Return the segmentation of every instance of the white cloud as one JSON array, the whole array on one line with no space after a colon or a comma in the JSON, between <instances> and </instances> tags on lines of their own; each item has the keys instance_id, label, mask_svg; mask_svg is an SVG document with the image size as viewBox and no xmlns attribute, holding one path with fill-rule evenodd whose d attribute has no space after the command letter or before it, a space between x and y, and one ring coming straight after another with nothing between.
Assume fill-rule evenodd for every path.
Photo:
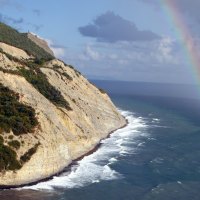
<instances>
[{"instance_id":1,"label":"white cloud","mask_svg":"<svg viewBox=\"0 0 200 200\"><path fill-rule=\"evenodd\" d=\"M18 11L24 10L23 9L23 5L22 4L12 0L0 0L0 4L1 8L3 8L7 6L16 8Z\"/></svg>"},{"instance_id":2,"label":"white cloud","mask_svg":"<svg viewBox=\"0 0 200 200\"><path fill-rule=\"evenodd\" d=\"M161 39L156 41L144 42L118 42L113 44L107 43L94 43L86 44L81 52L74 52L66 57L66 61L73 65L78 68L81 72L89 77L104 79L128 80L130 81L173 82L189 82L191 78L188 74L189 74L188 68L186 60L185 55L182 48L178 42L168 37L164 37Z\"/></svg>"},{"instance_id":3,"label":"white cloud","mask_svg":"<svg viewBox=\"0 0 200 200\"><path fill-rule=\"evenodd\" d=\"M61 58L65 56L66 52L64 51L67 50L63 47L55 44L52 40L48 39L44 39L48 44L51 49L56 57Z\"/></svg>"},{"instance_id":4,"label":"white cloud","mask_svg":"<svg viewBox=\"0 0 200 200\"><path fill-rule=\"evenodd\" d=\"M100 59L100 53L92 49L93 48L89 45L86 45L85 49L85 53L86 57L87 57L93 60L97 60L96 61Z\"/></svg>"},{"instance_id":5,"label":"white cloud","mask_svg":"<svg viewBox=\"0 0 200 200\"><path fill-rule=\"evenodd\" d=\"M178 55L176 55L176 53L173 48L174 48L175 44L175 40L173 40L169 37L163 37L159 42L155 48L158 50L156 51L155 52L155 56L161 64L166 64L166 63L170 64L175 65L181 64Z\"/></svg>"},{"instance_id":6,"label":"white cloud","mask_svg":"<svg viewBox=\"0 0 200 200\"><path fill-rule=\"evenodd\" d=\"M167 38L163 38L160 43L159 46L159 48L158 48L160 52L161 52L163 56L167 58L171 57L172 47L172 45L173 41L168 37Z\"/></svg>"},{"instance_id":7,"label":"white cloud","mask_svg":"<svg viewBox=\"0 0 200 200\"><path fill-rule=\"evenodd\" d=\"M50 39L44 38L32 32L30 33L36 36L40 39L46 41L48 45L53 52L55 56L55 57L62 58L66 55L66 51L65 53L66 48L62 46L58 45Z\"/></svg>"},{"instance_id":8,"label":"white cloud","mask_svg":"<svg viewBox=\"0 0 200 200\"><path fill-rule=\"evenodd\" d=\"M168 8L171 10L172 7L179 16L179 20L181 20L184 25L189 30L190 34L200 37L200 31L199 26L200 16L199 11L200 5L200 1L198 0L167 0L163 1L157 0L139 0L137 1L142 2L151 5L156 8L156 11L159 11L164 12L163 8ZM169 15L173 15L170 13L169 11Z\"/></svg>"}]
</instances>

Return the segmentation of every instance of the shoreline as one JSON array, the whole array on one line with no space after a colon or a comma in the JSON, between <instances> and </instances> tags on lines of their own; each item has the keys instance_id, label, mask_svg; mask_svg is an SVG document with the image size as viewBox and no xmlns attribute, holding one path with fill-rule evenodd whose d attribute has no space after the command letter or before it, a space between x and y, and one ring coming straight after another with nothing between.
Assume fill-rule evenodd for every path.
<instances>
[{"instance_id":1,"label":"shoreline","mask_svg":"<svg viewBox=\"0 0 200 200\"><path fill-rule=\"evenodd\" d=\"M92 154L98 150L101 146L102 145L101 141L105 139L110 138L110 137L114 132L127 126L129 122L127 121L129 120L125 119L126 123L122 126L110 132L107 136L103 138L89 151L76 159L72 160L72 162L62 170L61 171L50 176L46 178L40 180L25 184L18 185L14 185L6 186L0 185L0 190L7 190L20 188L24 187L33 186L39 183L49 181L47 180L52 180L54 176L58 176L67 171L77 162L81 160L86 156L88 156Z\"/></svg>"}]
</instances>

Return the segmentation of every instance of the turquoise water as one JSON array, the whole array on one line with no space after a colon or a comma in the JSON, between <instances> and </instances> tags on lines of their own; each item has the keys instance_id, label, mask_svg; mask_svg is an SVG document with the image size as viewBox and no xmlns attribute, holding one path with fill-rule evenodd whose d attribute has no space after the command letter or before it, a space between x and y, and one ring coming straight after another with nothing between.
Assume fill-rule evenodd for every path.
<instances>
[{"instance_id":1,"label":"turquoise water","mask_svg":"<svg viewBox=\"0 0 200 200\"><path fill-rule=\"evenodd\" d=\"M200 112L199 101L185 98L133 96L125 95L111 95L112 99L119 109L129 122L128 126L116 132L109 138L103 141L101 147L96 152L73 165L72 168L66 170L63 174L48 181L29 187L12 190L0 191L0 200L17 199L25 199L44 200L48 199L53 200L103 200L165 200L171 200L175 199L188 200L200 199Z\"/></svg>"}]
</instances>

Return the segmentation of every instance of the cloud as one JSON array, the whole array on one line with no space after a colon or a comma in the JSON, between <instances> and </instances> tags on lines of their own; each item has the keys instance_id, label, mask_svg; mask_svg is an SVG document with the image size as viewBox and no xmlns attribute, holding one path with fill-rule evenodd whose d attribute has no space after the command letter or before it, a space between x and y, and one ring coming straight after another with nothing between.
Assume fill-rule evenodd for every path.
<instances>
[{"instance_id":1,"label":"cloud","mask_svg":"<svg viewBox=\"0 0 200 200\"><path fill-rule=\"evenodd\" d=\"M2 8L8 6L14 7L15 8L20 11L23 10L23 5L18 3L18 2L11 0L0 0L0 7Z\"/></svg>"},{"instance_id":2,"label":"cloud","mask_svg":"<svg viewBox=\"0 0 200 200\"><path fill-rule=\"evenodd\" d=\"M33 9L33 13L37 15L38 16L42 15L41 14L41 11L38 9Z\"/></svg>"},{"instance_id":3,"label":"cloud","mask_svg":"<svg viewBox=\"0 0 200 200\"><path fill-rule=\"evenodd\" d=\"M36 37L47 42L48 45L53 52L55 56L59 58L63 58L64 57L66 52L65 53L66 47L55 43L53 40L46 38L44 38L32 32L30 33L36 36Z\"/></svg>"},{"instance_id":4,"label":"cloud","mask_svg":"<svg viewBox=\"0 0 200 200\"><path fill-rule=\"evenodd\" d=\"M18 19L7 16L4 15L0 13L0 22L2 22L10 25L15 27L15 28L19 30L22 29L18 26L23 24L31 26L33 28L34 28L35 31L39 31L43 26L44 25L32 24L34 23L25 22L24 18L20 17L22 18L18 18Z\"/></svg>"},{"instance_id":5,"label":"cloud","mask_svg":"<svg viewBox=\"0 0 200 200\"><path fill-rule=\"evenodd\" d=\"M79 27L79 32L84 36L96 38L98 42L107 42L112 43L120 41L150 41L155 40L160 38L161 37L151 31L145 30L138 30L138 29L134 23L125 19L120 16L115 14L112 12L106 12L106 13L99 16L92 22L94 23L81 27Z\"/></svg>"},{"instance_id":6,"label":"cloud","mask_svg":"<svg viewBox=\"0 0 200 200\"><path fill-rule=\"evenodd\" d=\"M23 18L19 18L17 19L3 15L0 13L0 21L6 23L16 25L21 24L25 21L24 20Z\"/></svg>"},{"instance_id":7,"label":"cloud","mask_svg":"<svg viewBox=\"0 0 200 200\"><path fill-rule=\"evenodd\" d=\"M90 59L95 60L96 60L96 61L100 59L100 55L99 52L96 51L92 49L93 48L89 45L86 45L84 53L86 55L84 56Z\"/></svg>"},{"instance_id":8,"label":"cloud","mask_svg":"<svg viewBox=\"0 0 200 200\"><path fill-rule=\"evenodd\" d=\"M24 19L22 18L16 19L9 17L5 17L5 21L11 22L12 24L17 25L15 24L20 24L24 22Z\"/></svg>"},{"instance_id":9,"label":"cloud","mask_svg":"<svg viewBox=\"0 0 200 200\"><path fill-rule=\"evenodd\" d=\"M35 31L39 31L40 29L44 27L44 25L39 24L41 25L31 23L27 23L27 25L29 25L34 28Z\"/></svg>"},{"instance_id":10,"label":"cloud","mask_svg":"<svg viewBox=\"0 0 200 200\"><path fill-rule=\"evenodd\" d=\"M163 7L168 7L169 4L171 8L172 7L179 16L179 20L181 20L185 25L189 27L191 34L195 34L196 36L200 36L200 27L199 29L200 17L199 11L200 5L200 1L198 0L191 0L193 1L185 0L167 0L163 1L157 0L152 1L148 0L137 0L137 1L145 3L151 5L155 7L157 11L163 11Z\"/></svg>"},{"instance_id":11,"label":"cloud","mask_svg":"<svg viewBox=\"0 0 200 200\"><path fill-rule=\"evenodd\" d=\"M48 44L51 49L54 53L55 56L59 58L63 58L65 56L66 52L66 47L65 47L61 45L56 44L55 42L49 39L44 39Z\"/></svg>"},{"instance_id":12,"label":"cloud","mask_svg":"<svg viewBox=\"0 0 200 200\"><path fill-rule=\"evenodd\" d=\"M177 9L177 13L179 9L180 10L183 11L189 15L194 17L195 18L200 18L199 13L200 1L198 0L194 0L190 1L186 0L166 0L164 4L169 4L173 5L174 8ZM162 6L163 3L159 0L150 1L148 0L138 0L138 1L146 3L151 4L158 7Z\"/></svg>"},{"instance_id":13,"label":"cloud","mask_svg":"<svg viewBox=\"0 0 200 200\"><path fill-rule=\"evenodd\" d=\"M122 41L115 43L92 43L86 44L81 51L76 52L70 51L63 57L66 62L73 65L79 69L85 75L90 78L113 80L136 81L153 82L157 82L192 83L192 74L190 77L190 69L182 47L177 41L172 39L169 37L164 37L158 40L149 41L148 44L144 41L135 41L131 42L127 41Z\"/></svg>"},{"instance_id":14,"label":"cloud","mask_svg":"<svg viewBox=\"0 0 200 200\"><path fill-rule=\"evenodd\" d=\"M14 18L0 13L0 21L9 25L12 26L18 30L23 30L22 25L27 25L31 27L31 29L34 29L34 31L38 31L45 25L30 23L32 22L27 22L24 18L20 17L21 18ZM0 0L0 6L1 8L8 7L12 7L16 9L16 10L22 14L23 14L22 11L26 11L25 10L23 6L23 5L13 0ZM33 9L32 12L39 16L41 12L40 11L39 9Z\"/></svg>"}]
</instances>

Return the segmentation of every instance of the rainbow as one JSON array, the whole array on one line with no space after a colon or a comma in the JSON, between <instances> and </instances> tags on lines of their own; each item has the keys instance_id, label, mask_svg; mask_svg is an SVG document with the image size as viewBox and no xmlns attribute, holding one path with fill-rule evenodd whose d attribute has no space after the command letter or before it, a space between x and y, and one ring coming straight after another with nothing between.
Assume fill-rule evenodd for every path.
<instances>
[{"instance_id":1,"label":"rainbow","mask_svg":"<svg viewBox=\"0 0 200 200\"><path fill-rule=\"evenodd\" d=\"M169 17L171 22L174 26L176 30L176 32L177 38L181 40L182 42L185 53L189 66L191 66L193 70L193 73L197 83L200 84L200 59L198 53L198 51L191 33L188 26L187 25L184 20L183 16L182 16L178 7L175 1L173 0L161 0L161 4L163 8Z\"/></svg>"}]
</instances>

